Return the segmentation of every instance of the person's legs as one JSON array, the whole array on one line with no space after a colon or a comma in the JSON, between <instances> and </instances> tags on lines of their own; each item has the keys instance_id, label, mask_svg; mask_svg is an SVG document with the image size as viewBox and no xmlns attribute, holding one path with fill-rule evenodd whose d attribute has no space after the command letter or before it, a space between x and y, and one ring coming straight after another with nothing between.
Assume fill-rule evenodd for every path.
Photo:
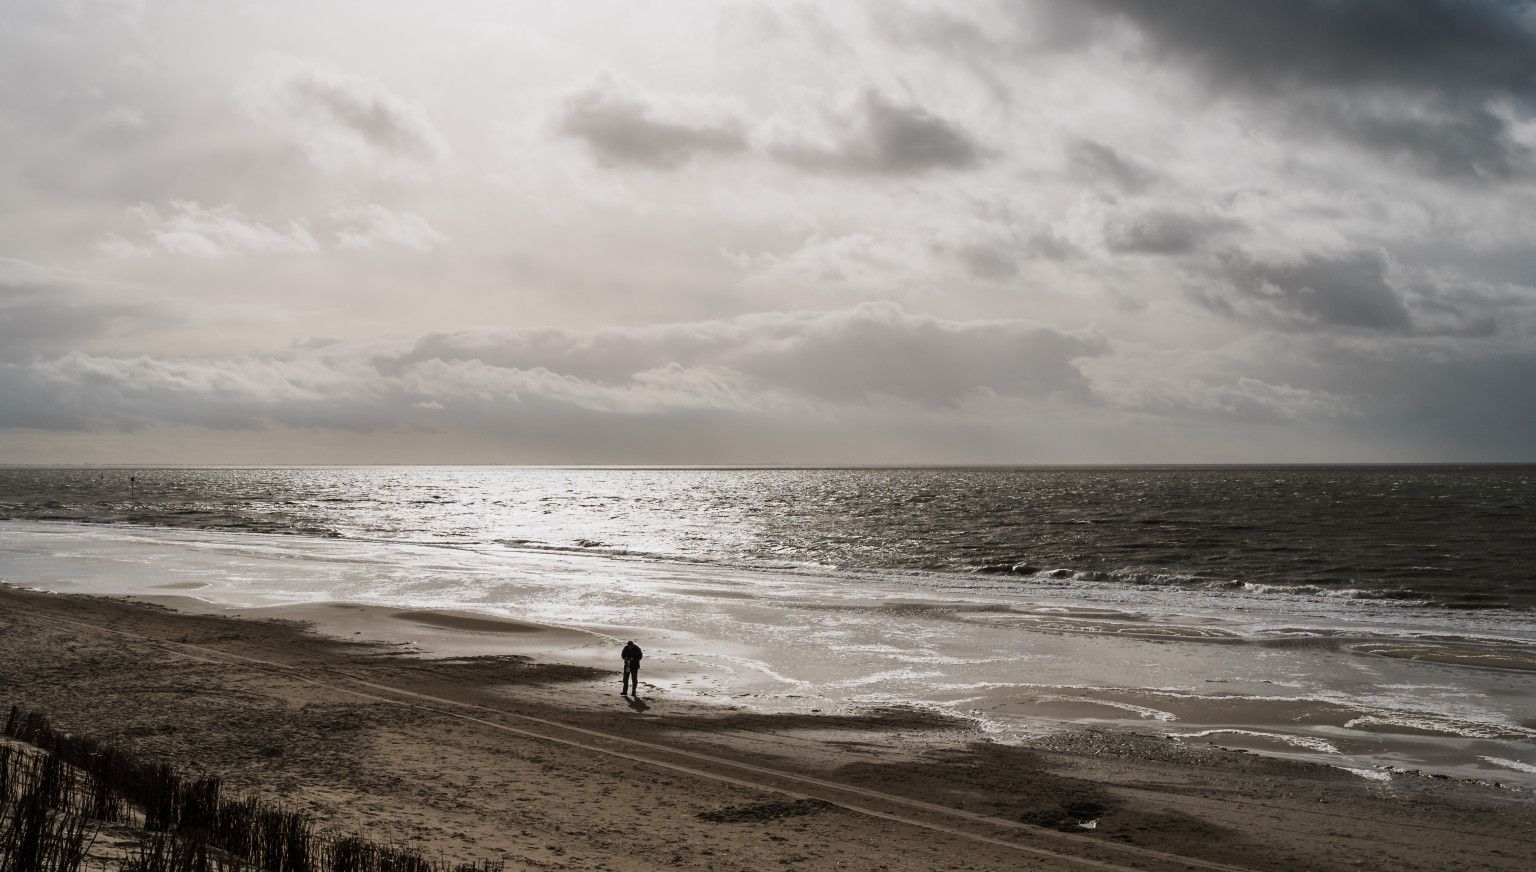
<instances>
[{"instance_id":1,"label":"person's legs","mask_svg":"<svg viewBox=\"0 0 1536 872\"><path fill-rule=\"evenodd\" d=\"M626 664L624 668L622 682L622 689L621 693L629 693L633 682L637 688L636 673L635 669L631 664Z\"/></svg>"}]
</instances>

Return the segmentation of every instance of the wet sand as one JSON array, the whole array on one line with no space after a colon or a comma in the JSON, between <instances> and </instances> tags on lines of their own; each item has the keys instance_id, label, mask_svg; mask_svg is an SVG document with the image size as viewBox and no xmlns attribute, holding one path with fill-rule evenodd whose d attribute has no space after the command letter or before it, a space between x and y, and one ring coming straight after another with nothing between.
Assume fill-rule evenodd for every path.
<instances>
[{"instance_id":1,"label":"wet sand","mask_svg":"<svg viewBox=\"0 0 1536 872\"><path fill-rule=\"evenodd\" d=\"M1016 746L991 743L968 721L922 709L868 707L851 712L773 714L691 702L649 684L636 701L617 696L609 640L590 633L467 614L329 603L242 610L243 619L176 597L158 604L0 589L0 702L45 709L64 727L110 739L312 811L329 825L407 844L453 859L504 859L508 869L1120 869L1524 869L1536 851L1536 803L1529 792L1449 779L1397 775L1375 782L1329 767L1224 750L1201 742L1079 728ZM1129 715L1211 703L1132 693L1075 696L1058 689L1035 703L1078 718L1106 709ZM1345 708L1261 713L1264 718L1307 717L1347 723L1351 712Z\"/></svg>"},{"instance_id":2,"label":"wet sand","mask_svg":"<svg viewBox=\"0 0 1536 872\"><path fill-rule=\"evenodd\" d=\"M95 526L0 523L0 577L48 590L134 597L181 609L296 621L340 638L378 643L397 656L430 652L440 657L522 656L607 670L624 638L642 639L648 651L645 678L670 699L718 708L741 705L762 713L853 713L898 702L945 712L1005 743L1022 744L1075 725L1155 734L1189 745L1214 744L1325 764L1374 780L1407 769L1536 789L1536 673L1520 667L1536 649L1536 630L1511 615L1472 616L1349 601L1317 603L1181 595L1098 587L1068 595L986 578L914 578L747 569L580 555Z\"/></svg>"},{"instance_id":3,"label":"wet sand","mask_svg":"<svg viewBox=\"0 0 1536 872\"><path fill-rule=\"evenodd\" d=\"M1376 655L1424 662L1530 672L1536 672L1536 653L1528 649L1448 642L1421 641L1417 642L1395 642L1356 644L1355 650Z\"/></svg>"}]
</instances>

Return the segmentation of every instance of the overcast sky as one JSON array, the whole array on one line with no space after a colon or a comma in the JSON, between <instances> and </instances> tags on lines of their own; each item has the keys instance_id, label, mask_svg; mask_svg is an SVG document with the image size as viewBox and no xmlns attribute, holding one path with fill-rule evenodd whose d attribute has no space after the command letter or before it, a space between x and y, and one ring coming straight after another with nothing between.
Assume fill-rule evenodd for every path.
<instances>
[{"instance_id":1,"label":"overcast sky","mask_svg":"<svg viewBox=\"0 0 1536 872\"><path fill-rule=\"evenodd\" d=\"M1536 460L1536 10L1514 0L1043 0L1039 2L578 3L123 0L0 0L0 462L387 462L852 463Z\"/></svg>"}]
</instances>

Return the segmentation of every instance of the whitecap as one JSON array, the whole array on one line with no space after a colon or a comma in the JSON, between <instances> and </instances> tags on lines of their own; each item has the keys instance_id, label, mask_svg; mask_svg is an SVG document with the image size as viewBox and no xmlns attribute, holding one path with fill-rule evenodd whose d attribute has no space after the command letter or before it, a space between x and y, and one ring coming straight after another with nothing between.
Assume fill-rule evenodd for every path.
<instances>
[{"instance_id":1,"label":"whitecap","mask_svg":"<svg viewBox=\"0 0 1536 872\"><path fill-rule=\"evenodd\" d=\"M866 686L887 681L898 680L913 681L940 676L944 673L928 671L920 671L909 669L895 669L829 683L824 686L831 688L849 688Z\"/></svg>"},{"instance_id":2,"label":"whitecap","mask_svg":"<svg viewBox=\"0 0 1536 872\"><path fill-rule=\"evenodd\" d=\"M1345 729L1357 729L1363 726L1403 727L1427 732L1454 735L1470 738L1494 739L1507 738L1512 734L1519 735L1529 738L1536 737L1536 731L1510 725L1492 725L1431 715L1390 712L1381 712L1356 717L1344 723Z\"/></svg>"},{"instance_id":3,"label":"whitecap","mask_svg":"<svg viewBox=\"0 0 1536 872\"><path fill-rule=\"evenodd\" d=\"M1299 748L1326 753L1335 754L1340 753L1336 746L1322 738L1230 728L1219 728L1181 734L1173 734L1174 738L1182 739L1199 738L1220 734L1229 734L1246 735L1269 739L1275 739Z\"/></svg>"},{"instance_id":4,"label":"whitecap","mask_svg":"<svg viewBox=\"0 0 1536 872\"><path fill-rule=\"evenodd\" d=\"M1392 777L1392 773L1384 770L1361 768L1346 766L1338 766L1338 768L1369 780L1385 782L1391 781Z\"/></svg>"},{"instance_id":5,"label":"whitecap","mask_svg":"<svg viewBox=\"0 0 1536 872\"><path fill-rule=\"evenodd\" d=\"M1522 772L1536 774L1536 765L1529 764L1497 757L1484 756L1480 756L1480 759L1500 767Z\"/></svg>"},{"instance_id":6,"label":"whitecap","mask_svg":"<svg viewBox=\"0 0 1536 872\"><path fill-rule=\"evenodd\" d=\"M1124 702L1091 697L1074 697L1049 695L1038 698L1042 701L1069 702L1078 702L1094 704L1128 711L1139 715L1144 718L1168 722L1179 720L1176 716L1169 712Z\"/></svg>"}]
</instances>

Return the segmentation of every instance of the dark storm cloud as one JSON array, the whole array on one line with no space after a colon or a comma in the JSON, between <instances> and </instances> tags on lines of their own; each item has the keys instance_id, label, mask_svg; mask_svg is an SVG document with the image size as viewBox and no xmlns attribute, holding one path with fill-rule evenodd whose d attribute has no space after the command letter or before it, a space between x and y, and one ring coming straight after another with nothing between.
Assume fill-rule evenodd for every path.
<instances>
[{"instance_id":1,"label":"dark storm cloud","mask_svg":"<svg viewBox=\"0 0 1536 872\"><path fill-rule=\"evenodd\" d=\"M1533 165L1531 151L1512 137L1508 122L1484 107L1461 105L1396 112L1357 105L1312 107L1307 116L1322 121L1352 140L1380 152L1412 159L1425 168L1443 176L1462 176L1482 178L1502 178L1529 171Z\"/></svg>"},{"instance_id":2,"label":"dark storm cloud","mask_svg":"<svg viewBox=\"0 0 1536 872\"><path fill-rule=\"evenodd\" d=\"M1536 356L1530 345L1455 346L1438 343L1428 348L1338 350L1331 361L1337 372L1346 374L1352 390L1371 398L1367 428L1384 440L1411 434L1414 439L1433 448L1434 455L1441 458L1529 458L1536 433Z\"/></svg>"},{"instance_id":3,"label":"dark storm cloud","mask_svg":"<svg viewBox=\"0 0 1536 872\"><path fill-rule=\"evenodd\" d=\"M1303 84L1329 87L1388 86L1464 95L1529 92L1536 83L1536 35L1519 19L1520 4L1487 0L1301 0L1160 0L1156 4L1131 0L1082 0L1081 7L1118 16L1134 23L1161 51L1205 66L1224 81L1277 92Z\"/></svg>"},{"instance_id":4,"label":"dark storm cloud","mask_svg":"<svg viewBox=\"0 0 1536 872\"><path fill-rule=\"evenodd\" d=\"M653 169L676 169L698 156L736 154L749 147L743 123L726 111L700 103L663 107L604 75L566 97L561 109L557 128L562 134L583 140L600 163L610 166L635 166Z\"/></svg>"},{"instance_id":5,"label":"dark storm cloud","mask_svg":"<svg viewBox=\"0 0 1536 872\"><path fill-rule=\"evenodd\" d=\"M1376 331L1405 331L1411 327L1411 317L1402 297L1388 280L1386 258L1379 252L1362 250L1330 255L1308 255L1294 260L1275 262L1259 261L1241 252L1228 252L1219 258L1219 274L1224 281L1220 291L1196 297L1206 306L1234 317L1246 317L1280 326L1346 328Z\"/></svg>"},{"instance_id":6,"label":"dark storm cloud","mask_svg":"<svg viewBox=\"0 0 1536 872\"><path fill-rule=\"evenodd\" d=\"M1290 335L1268 341L1282 343L1288 349L1262 365L1269 379L1304 386L1312 392L1349 397L1353 429L1376 446L1415 445L1420 457L1440 460L1527 459L1536 440L1536 393L1529 388L1536 379L1536 346L1528 341L1469 341L1450 337L1337 335L1319 333Z\"/></svg>"},{"instance_id":7,"label":"dark storm cloud","mask_svg":"<svg viewBox=\"0 0 1536 872\"><path fill-rule=\"evenodd\" d=\"M1291 0L1165 0L1153 4L1136 0L1086 0L1076 7L1083 13L1128 22L1144 35L1157 57L1201 69L1215 87L1278 100L1290 106L1293 123L1320 126L1366 147L1412 158L1425 167L1449 175L1497 177L1530 170L1530 152L1511 137L1508 122L1488 109L1492 100L1509 97L1529 107L1536 98L1536 36L1518 4L1488 0Z\"/></svg>"},{"instance_id":8,"label":"dark storm cloud","mask_svg":"<svg viewBox=\"0 0 1536 872\"><path fill-rule=\"evenodd\" d=\"M913 103L896 103L873 89L866 93L854 112L837 120L829 142L802 138L785 139L770 145L770 153L785 164L814 172L886 175L913 175L938 170L958 170L976 167L985 161L988 151L964 128Z\"/></svg>"}]
</instances>

